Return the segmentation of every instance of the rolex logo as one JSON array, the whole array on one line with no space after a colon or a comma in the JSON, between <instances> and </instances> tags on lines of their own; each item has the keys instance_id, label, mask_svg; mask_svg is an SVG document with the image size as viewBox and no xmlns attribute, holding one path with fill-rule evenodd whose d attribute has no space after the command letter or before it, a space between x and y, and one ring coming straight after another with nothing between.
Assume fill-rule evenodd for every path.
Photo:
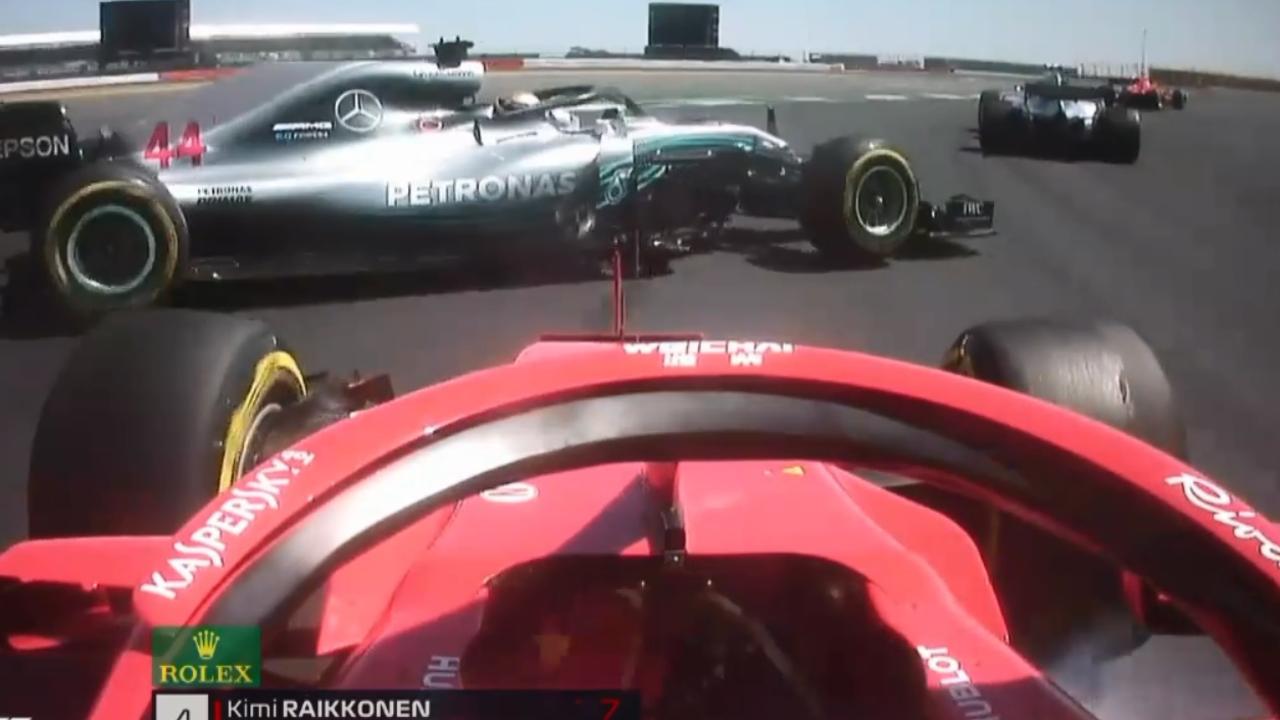
<instances>
[{"instance_id":1,"label":"rolex logo","mask_svg":"<svg viewBox=\"0 0 1280 720\"><path fill-rule=\"evenodd\" d=\"M152 629L153 685L157 687L206 687L255 686L260 683L261 653L261 635L258 627L224 626L165 626Z\"/></svg>"},{"instance_id":2,"label":"rolex logo","mask_svg":"<svg viewBox=\"0 0 1280 720\"><path fill-rule=\"evenodd\" d=\"M220 641L219 634L207 629L196 632L193 637L193 643L201 660L207 661L212 658Z\"/></svg>"}]
</instances>

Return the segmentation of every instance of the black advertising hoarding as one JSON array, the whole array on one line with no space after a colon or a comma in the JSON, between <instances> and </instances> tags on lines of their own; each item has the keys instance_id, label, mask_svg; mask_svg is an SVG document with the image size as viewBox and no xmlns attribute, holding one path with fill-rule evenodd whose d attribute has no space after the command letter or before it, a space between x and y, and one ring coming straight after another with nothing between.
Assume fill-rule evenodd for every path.
<instances>
[{"instance_id":1,"label":"black advertising hoarding","mask_svg":"<svg viewBox=\"0 0 1280 720\"><path fill-rule=\"evenodd\" d=\"M648 45L652 47L681 47L714 48L719 46L719 5L712 4L650 3L649 8L649 24Z\"/></svg>"},{"instance_id":2,"label":"black advertising hoarding","mask_svg":"<svg viewBox=\"0 0 1280 720\"><path fill-rule=\"evenodd\" d=\"M190 0L114 0L100 3L100 55L107 62L124 59L172 55L185 52L189 44L190 26Z\"/></svg>"}]
</instances>

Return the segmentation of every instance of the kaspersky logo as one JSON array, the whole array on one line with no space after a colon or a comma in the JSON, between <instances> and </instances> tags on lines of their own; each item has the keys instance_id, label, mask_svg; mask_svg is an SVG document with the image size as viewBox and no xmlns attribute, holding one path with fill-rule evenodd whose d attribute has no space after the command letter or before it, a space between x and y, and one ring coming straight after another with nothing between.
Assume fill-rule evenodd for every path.
<instances>
[{"instance_id":1,"label":"kaspersky logo","mask_svg":"<svg viewBox=\"0 0 1280 720\"><path fill-rule=\"evenodd\" d=\"M261 653L259 628L254 627L203 626L194 628L174 627L162 627L154 629L152 637L153 667L153 684L157 687L198 687L257 686L260 682Z\"/></svg>"}]
</instances>

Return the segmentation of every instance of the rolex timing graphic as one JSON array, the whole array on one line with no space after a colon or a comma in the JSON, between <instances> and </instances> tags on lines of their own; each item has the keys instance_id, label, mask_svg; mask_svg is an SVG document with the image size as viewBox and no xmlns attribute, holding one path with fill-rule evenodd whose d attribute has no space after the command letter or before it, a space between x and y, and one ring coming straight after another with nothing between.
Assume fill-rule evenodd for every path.
<instances>
[{"instance_id":1,"label":"rolex timing graphic","mask_svg":"<svg viewBox=\"0 0 1280 720\"><path fill-rule=\"evenodd\" d=\"M193 627L157 627L152 633L153 683L156 687L234 687L259 685L261 664L260 630L256 627L214 626Z\"/></svg>"},{"instance_id":2,"label":"rolex timing graphic","mask_svg":"<svg viewBox=\"0 0 1280 720\"><path fill-rule=\"evenodd\" d=\"M210 661L213 657L220 639L219 635L213 631L208 629L204 629L196 632L193 637L193 643L199 657L202 661Z\"/></svg>"}]
</instances>

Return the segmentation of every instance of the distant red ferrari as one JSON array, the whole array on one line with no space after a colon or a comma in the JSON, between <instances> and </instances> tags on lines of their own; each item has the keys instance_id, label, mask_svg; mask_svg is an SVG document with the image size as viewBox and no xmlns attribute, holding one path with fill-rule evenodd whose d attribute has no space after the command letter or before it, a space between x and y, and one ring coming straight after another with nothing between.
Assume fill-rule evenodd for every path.
<instances>
[{"instance_id":1,"label":"distant red ferrari","mask_svg":"<svg viewBox=\"0 0 1280 720\"><path fill-rule=\"evenodd\" d=\"M1117 99L1122 104L1140 110L1159 110L1169 107L1180 110L1185 108L1188 98L1187 92L1180 88L1169 88L1161 85L1152 80L1148 74L1144 72L1119 90Z\"/></svg>"},{"instance_id":2,"label":"distant red ferrari","mask_svg":"<svg viewBox=\"0 0 1280 720\"><path fill-rule=\"evenodd\" d=\"M162 309L114 316L90 334L62 372L37 429L30 476L30 539L0 554L0 694L7 714L111 720L151 717L150 627L255 625L261 629L264 686L299 688L631 688L641 691L647 718L1088 718L1090 714L1049 681L1040 664L1070 648L1125 653L1151 632L1207 632L1222 646L1271 712L1280 714L1280 529L1182 458L1185 440L1169 385L1152 353L1134 332L1115 325L1042 320L992 323L962 333L938 369L857 353L772 341L629 335L620 325L602 338L543 338L504 364L393 398L385 378L338 382L309 375L264 325L232 316Z\"/></svg>"}]
</instances>

